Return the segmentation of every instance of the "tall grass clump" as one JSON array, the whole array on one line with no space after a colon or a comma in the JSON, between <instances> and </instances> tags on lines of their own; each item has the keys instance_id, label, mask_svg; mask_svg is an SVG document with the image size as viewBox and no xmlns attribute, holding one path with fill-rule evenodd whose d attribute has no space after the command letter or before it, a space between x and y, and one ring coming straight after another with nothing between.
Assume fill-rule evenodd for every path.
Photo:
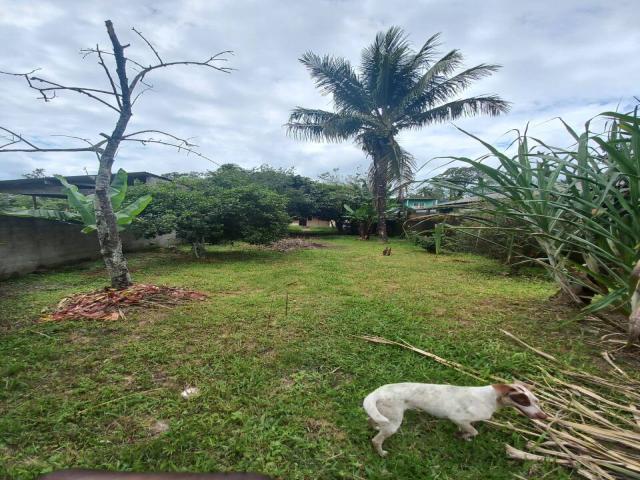
<instances>
[{"instance_id":1,"label":"tall grass clump","mask_svg":"<svg viewBox=\"0 0 640 480\"><path fill-rule=\"evenodd\" d=\"M575 142L570 148L557 148L529 136L526 131L517 135L517 152L511 156L499 151L493 146L466 132L485 146L490 153L479 159L453 158L475 167L487 179L480 192L473 185L466 188L484 200L472 209L457 213L457 217L483 218L481 226L472 227L476 233L480 229L498 229L517 236L526 235L535 240L541 253L539 257L524 259L545 267L568 299L583 306L585 312L593 313L606 309L621 312L628 318L629 342L637 340L640 335L640 169L640 120L636 111L629 114L606 112L596 117L605 121L604 133L593 133L590 120L579 134L562 121ZM451 224L446 228L463 229L470 227ZM510 227L504 227L504 218L512 220Z\"/></svg>"}]
</instances>

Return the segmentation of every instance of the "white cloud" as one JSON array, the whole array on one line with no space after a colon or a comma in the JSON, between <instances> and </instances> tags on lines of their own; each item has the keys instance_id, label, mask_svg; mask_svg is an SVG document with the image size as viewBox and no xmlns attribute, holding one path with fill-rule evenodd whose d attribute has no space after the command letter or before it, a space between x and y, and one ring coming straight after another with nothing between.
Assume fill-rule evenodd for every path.
<instances>
[{"instance_id":1,"label":"white cloud","mask_svg":"<svg viewBox=\"0 0 640 480\"><path fill-rule=\"evenodd\" d=\"M366 168L367 160L357 146L306 143L288 138L283 127L292 106L330 108L330 99L319 94L298 59L306 50L343 56L358 64L361 49L371 42L377 32L395 24L404 27L416 45L437 31L442 32L443 49L459 48L470 65L488 61L504 65L499 72L470 89L469 94L491 92L513 102L513 110L503 117L465 119L456 124L490 142L506 142L510 128L523 128L529 121L531 131L557 145L571 141L553 117L561 116L577 128L598 112L628 104L637 92L640 64L635 60L640 34L635 21L640 13L640 2L592 0L517 2L506 0L399 1L301 0L263 1L254 0L192 1L94 1L89 9L82 2L69 0L19 2L0 0L0 70L25 71L41 66L41 76L85 86L107 87L96 59L79 57L79 48L108 42L103 21L111 17L123 42L131 43L129 54L147 63L153 56L130 28L136 26L156 45L166 59L202 59L219 50L234 49L230 64L237 69L230 75L199 69L180 69L160 73L150 79L155 88L137 104L131 129L161 129L195 139L203 153L220 163L232 162L248 167L264 164L294 168L310 177L339 166L343 173ZM0 76L1 124L40 141L59 145L71 141L49 135L64 134L94 139L113 128L114 113L71 93L45 104L17 78ZM484 153L480 145L448 124L402 134L402 143L421 163L438 156L477 156ZM155 172L201 170L214 167L208 161L158 146L122 145L115 166ZM0 155L0 178L14 178L38 166L52 173L72 174L97 168L93 155L53 154L48 155L4 154ZM419 174L426 175L445 161L437 160Z\"/></svg>"}]
</instances>

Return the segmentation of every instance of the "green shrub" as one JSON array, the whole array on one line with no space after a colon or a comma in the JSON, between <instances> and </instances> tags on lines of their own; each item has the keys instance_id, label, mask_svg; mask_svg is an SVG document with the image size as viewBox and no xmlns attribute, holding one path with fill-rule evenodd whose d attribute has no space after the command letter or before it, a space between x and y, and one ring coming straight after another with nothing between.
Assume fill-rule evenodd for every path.
<instances>
[{"instance_id":1,"label":"green shrub","mask_svg":"<svg viewBox=\"0 0 640 480\"><path fill-rule=\"evenodd\" d=\"M629 314L629 341L640 338L640 169L640 120L635 110L633 114L605 113L600 116L607 121L606 132L602 134L592 132L589 121L581 135L563 124L575 141L574 147L558 148L519 134L517 155L510 157L472 135L489 150L493 165L466 158L455 158L474 167L490 180L481 193L476 192L483 200L475 209L457 215L473 219L479 223L478 231L497 231L518 239L532 239L535 243L537 256L529 256L530 260L546 268L567 297L580 304L587 305L585 311L592 312L611 307ZM461 231L470 230L459 224L451 227ZM471 186L466 191L475 191Z\"/></svg>"},{"instance_id":2,"label":"green shrub","mask_svg":"<svg viewBox=\"0 0 640 480\"><path fill-rule=\"evenodd\" d=\"M213 187L201 178L188 178L169 183L163 183L152 185L140 185L133 187L132 195L137 197L152 192L154 200L147 209L134 223L134 231L146 237L175 232L178 238L185 242L192 244L195 256L200 256L204 251L204 243L219 243L238 240L254 244L267 244L286 236L290 218L286 211L286 198L270 190L256 185L227 188Z\"/></svg>"}]
</instances>

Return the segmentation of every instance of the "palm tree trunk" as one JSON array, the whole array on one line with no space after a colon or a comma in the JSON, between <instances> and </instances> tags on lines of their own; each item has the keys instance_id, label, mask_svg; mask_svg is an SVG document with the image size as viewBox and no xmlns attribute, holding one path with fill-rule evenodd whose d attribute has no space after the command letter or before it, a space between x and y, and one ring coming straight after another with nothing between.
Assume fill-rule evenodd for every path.
<instances>
[{"instance_id":1,"label":"palm tree trunk","mask_svg":"<svg viewBox=\"0 0 640 480\"><path fill-rule=\"evenodd\" d=\"M388 240L386 220L386 204L388 161L385 156L380 155L378 159L373 158L375 163L374 186L374 204L377 215L377 232L379 241L386 243Z\"/></svg>"}]
</instances>

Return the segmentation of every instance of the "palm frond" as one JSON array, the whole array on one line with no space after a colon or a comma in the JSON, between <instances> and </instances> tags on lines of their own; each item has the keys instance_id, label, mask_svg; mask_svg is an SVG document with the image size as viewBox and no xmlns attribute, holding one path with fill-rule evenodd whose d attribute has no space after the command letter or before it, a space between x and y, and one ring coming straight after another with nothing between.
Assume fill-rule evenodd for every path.
<instances>
[{"instance_id":1,"label":"palm frond","mask_svg":"<svg viewBox=\"0 0 640 480\"><path fill-rule=\"evenodd\" d=\"M416 164L415 159L408 151L403 148L394 139L390 147L389 158L389 174L388 178L398 186L405 185L414 180L414 172L416 168Z\"/></svg>"},{"instance_id":2,"label":"palm frond","mask_svg":"<svg viewBox=\"0 0 640 480\"><path fill-rule=\"evenodd\" d=\"M363 123L360 119L352 115L341 113L337 113L316 109L309 109L298 107L291 112L289 121L286 125L288 134L298 139L317 141L345 141L355 136L362 127Z\"/></svg>"},{"instance_id":3,"label":"palm frond","mask_svg":"<svg viewBox=\"0 0 640 480\"><path fill-rule=\"evenodd\" d=\"M398 123L398 128L416 128L435 123L440 123L457 119L462 117L471 116L482 114L493 116L508 112L510 108L510 103L495 95L483 95L452 101L426 111L408 117Z\"/></svg>"},{"instance_id":4,"label":"palm frond","mask_svg":"<svg viewBox=\"0 0 640 480\"><path fill-rule=\"evenodd\" d=\"M411 73L430 68L437 54L436 50L440 45L439 40L441 33L436 33L430 37L416 53L411 58L404 69Z\"/></svg>"},{"instance_id":5,"label":"palm frond","mask_svg":"<svg viewBox=\"0 0 640 480\"><path fill-rule=\"evenodd\" d=\"M300 58L300 62L308 69L317 86L324 95L333 95L333 100L337 108L341 110L355 110L361 112L370 112L372 107L364 89L350 63L345 59L326 55L322 57L311 52L307 52Z\"/></svg>"},{"instance_id":6,"label":"palm frond","mask_svg":"<svg viewBox=\"0 0 640 480\"><path fill-rule=\"evenodd\" d=\"M379 109L383 109L393 105L397 99L402 97L412 83L413 72L407 72L405 68L410 62L413 56L406 35L400 27L392 27L386 32L379 32L373 44L363 50L361 65L361 73L364 87L373 100L374 105Z\"/></svg>"},{"instance_id":7,"label":"palm frond","mask_svg":"<svg viewBox=\"0 0 640 480\"><path fill-rule=\"evenodd\" d=\"M420 112L425 108L429 108L446 101L451 98L459 94L474 82L490 75L499 69L500 65L480 64L463 71L449 78L439 77L435 77L426 85L421 94L416 96L413 101L405 107L405 114L410 115L413 113Z\"/></svg>"},{"instance_id":8,"label":"palm frond","mask_svg":"<svg viewBox=\"0 0 640 480\"><path fill-rule=\"evenodd\" d=\"M456 50L452 50L443 57L437 62L432 65L427 71L422 74L395 109L394 114L396 116L404 114L405 110L413 110L412 106L420 104L425 92L432 88L434 82L449 75L459 67L462 61L462 55Z\"/></svg>"}]
</instances>

